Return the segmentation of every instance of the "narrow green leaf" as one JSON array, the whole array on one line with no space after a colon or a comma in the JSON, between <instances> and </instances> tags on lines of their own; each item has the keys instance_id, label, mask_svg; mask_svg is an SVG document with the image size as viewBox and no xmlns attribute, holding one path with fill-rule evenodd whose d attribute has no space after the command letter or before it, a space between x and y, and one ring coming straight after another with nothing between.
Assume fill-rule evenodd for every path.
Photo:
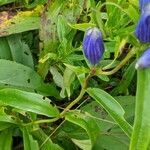
<instances>
[{"instance_id":1,"label":"narrow green leaf","mask_svg":"<svg viewBox=\"0 0 150 150\"><path fill-rule=\"evenodd\" d=\"M137 22L138 18L139 18L139 14L137 10L133 5L134 4L127 3L129 4L128 8L124 9L124 10L133 21L133 22Z\"/></svg>"},{"instance_id":2,"label":"narrow green leaf","mask_svg":"<svg viewBox=\"0 0 150 150\"><path fill-rule=\"evenodd\" d=\"M78 66L74 66L67 64L63 64L78 75L85 73L88 73L89 71L90 70L84 67Z\"/></svg>"},{"instance_id":3,"label":"narrow green leaf","mask_svg":"<svg viewBox=\"0 0 150 150\"><path fill-rule=\"evenodd\" d=\"M39 150L39 146L37 141L33 139L32 135L30 134L26 128L23 128L23 138L24 150Z\"/></svg>"},{"instance_id":4,"label":"narrow green leaf","mask_svg":"<svg viewBox=\"0 0 150 150\"><path fill-rule=\"evenodd\" d=\"M64 84L64 86L68 95L69 98L71 94L71 85L75 78L75 73L70 69L66 67L65 71L64 72L63 78Z\"/></svg>"},{"instance_id":5,"label":"narrow green leaf","mask_svg":"<svg viewBox=\"0 0 150 150\"><path fill-rule=\"evenodd\" d=\"M38 61L41 63L45 63L48 59L55 60L57 59L57 54L53 53L48 53Z\"/></svg>"},{"instance_id":6,"label":"narrow green leaf","mask_svg":"<svg viewBox=\"0 0 150 150\"><path fill-rule=\"evenodd\" d=\"M104 81L108 82L110 80L108 76L104 75L97 75L98 77L99 78Z\"/></svg>"},{"instance_id":7,"label":"narrow green leaf","mask_svg":"<svg viewBox=\"0 0 150 150\"><path fill-rule=\"evenodd\" d=\"M56 107L54 107L50 104L50 100L47 99L43 100L43 96L41 95L27 92L14 89L7 88L5 89L0 90L0 104L3 105L9 106L20 109L31 112L38 114L46 115L47 116L52 117L56 117L60 114L59 113Z\"/></svg>"},{"instance_id":8,"label":"narrow green leaf","mask_svg":"<svg viewBox=\"0 0 150 150\"><path fill-rule=\"evenodd\" d=\"M74 111L74 112L67 113L65 117L65 119L83 128L87 133L91 141L91 145L95 145L94 144L96 141L98 134L99 136L100 130L100 129L95 120L91 117L90 118L90 114L86 115L86 112L85 114L78 111Z\"/></svg>"},{"instance_id":9,"label":"narrow green leaf","mask_svg":"<svg viewBox=\"0 0 150 150\"><path fill-rule=\"evenodd\" d=\"M57 68L52 66L51 68L50 66L50 71L53 77L53 79L56 85L62 89L60 93L60 96L63 98L67 97L65 95L65 89L63 80L63 76L61 74L57 69Z\"/></svg>"},{"instance_id":10,"label":"narrow green leaf","mask_svg":"<svg viewBox=\"0 0 150 150\"><path fill-rule=\"evenodd\" d=\"M52 66L51 68L50 66L50 71L53 77L53 79L56 85L59 87L63 88L64 84L63 83L63 77L59 71L58 72L57 68Z\"/></svg>"},{"instance_id":11,"label":"narrow green leaf","mask_svg":"<svg viewBox=\"0 0 150 150\"><path fill-rule=\"evenodd\" d=\"M34 68L34 65L32 55L30 50L27 44L26 44L22 41L21 40L21 35L17 34L18 35L12 35L7 37L7 38L9 45L11 53L13 60L19 63L21 63L26 66L28 66L32 68Z\"/></svg>"},{"instance_id":12,"label":"narrow green leaf","mask_svg":"<svg viewBox=\"0 0 150 150\"><path fill-rule=\"evenodd\" d=\"M12 150L12 129L10 128L8 129L7 129L1 132L0 135L0 148L3 150Z\"/></svg>"},{"instance_id":13,"label":"narrow green leaf","mask_svg":"<svg viewBox=\"0 0 150 150\"><path fill-rule=\"evenodd\" d=\"M79 29L77 30L85 31L89 28L91 27L95 27L96 25L92 23L83 23L79 24L69 24L70 27L74 29Z\"/></svg>"},{"instance_id":14,"label":"narrow green leaf","mask_svg":"<svg viewBox=\"0 0 150 150\"><path fill-rule=\"evenodd\" d=\"M103 107L105 108L105 109L109 114L117 123L124 132L130 137L132 132L132 128L128 122L124 119L124 113L125 113L123 109L119 103L110 95L104 91L100 89L96 88L88 88L87 91L90 96L95 100Z\"/></svg>"},{"instance_id":15,"label":"narrow green leaf","mask_svg":"<svg viewBox=\"0 0 150 150\"><path fill-rule=\"evenodd\" d=\"M71 30L71 29L68 25L66 20L64 19L62 15L60 15L58 16L57 29L59 40L60 42L63 41L64 38L66 38L66 36Z\"/></svg>"}]
</instances>

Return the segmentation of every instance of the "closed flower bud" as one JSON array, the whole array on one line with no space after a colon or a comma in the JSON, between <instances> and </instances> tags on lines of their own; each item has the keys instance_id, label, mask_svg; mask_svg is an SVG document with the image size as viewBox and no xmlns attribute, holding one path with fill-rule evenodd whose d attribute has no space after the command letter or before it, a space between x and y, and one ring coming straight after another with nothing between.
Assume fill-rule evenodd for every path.
<instances>
[{"instance_id":1,"label":"closed flower bud","mask_svg":"<svg viewBox=\"0 0 150 150\"><path fill-rule=\"evenodd\" d=\"M102 35L98 28L94 27L95 28L89 28L85 34L83 41L83 49L85 56L92 65L94 65L98 63L102 56L104 52L104 44L103 42Z\"/></svg>"},{"instance_id":2,"label":"closed flower bud","mask_svg":"<svg viewBox=\"0 0 150 150\"><path fill-rule=\"evenodd\" d=\"M140 19L136 28L136 32L135 33L140 42L145 43L150 42L150 3L146 6L145 6L142 12Z\"/></svg>"},{"instance_id":3,"label":"closed flower bud","mask_svg":"<svg viewBox=\"0 0 150 150\"><path fill-rule=\"evenodd\" d=\"M150 1L150 0L139 0L139 5L141 11Z\"/></svg>"},{"instance_id":4,"label":"closed flower bud","mask_svg":"<svg viewBox=\"0 0 150 150\"><path fill-rule=\"evenodd\" d=\"M137 69L147 68L150 67L150 48L148 48L142 55L138 60L135 66L136 70Z\"/></svg>"}]
</instances>

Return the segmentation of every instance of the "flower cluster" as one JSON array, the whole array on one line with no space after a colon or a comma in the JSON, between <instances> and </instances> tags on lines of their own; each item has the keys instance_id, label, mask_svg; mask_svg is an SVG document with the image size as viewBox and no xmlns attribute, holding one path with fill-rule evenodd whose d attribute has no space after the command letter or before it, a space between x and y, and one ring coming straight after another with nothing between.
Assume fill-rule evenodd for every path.
<instances>
[{"instance_id":1,"label":"flower cluster","mask_svg":"<svg viewBox=\"0 0 150 150\"><path fill-rule=\"evenodd\" d=\"M96 65L102 57L102 56L104 52L104 45L102 37L102 34L98 28L94 27L95 28L90 28L86 31L83 41L83 48L84 54L85 56L92 65Z\"/></svg>"},{"instance_id":2,"label":"flower cluster","mask_svg":"<svg viewBox=\"0 0 150 150\"><path fill-rule=\"evenodd\" d=\"M138 38L141 43L149 43L150 41L150 0L140 0L139 3L140 8L141 12L141 15L138 23L136 29L135 33L137 38ZM139 59L136 64L135 68L137 69L140 68L145 68L150 67L150 48L148 48Z\"/></svg>"}]
</instances>

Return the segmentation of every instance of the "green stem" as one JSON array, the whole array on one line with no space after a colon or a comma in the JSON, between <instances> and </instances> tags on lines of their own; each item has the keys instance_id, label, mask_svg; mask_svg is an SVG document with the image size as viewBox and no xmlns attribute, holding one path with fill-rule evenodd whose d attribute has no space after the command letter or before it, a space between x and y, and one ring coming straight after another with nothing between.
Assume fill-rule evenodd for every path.
<instances>
[{"instance_id":1,"label":"green stem","mask_svg":"<svg viewBox=\"0 0 150 150\"><path fill-rule=\"evenodd\" d=\"M91 72L86 78L83 84L82 88L78 97L67 106L64 110L64 111L61 112L60 117L63 117L65 113L69 110L76 104L80 101L84 94L85 94L87 86L89 80L92 76L93 74L93 70L95 73L94 69L95 71L94 67L91 71Z\"/></svg>"},{"instance_id":2,"label":"green stem","mask_svg":"<svg viewBox=\"0 0 150 150\"><path fill-rule=\"evenodd\" d=\"M49 123L55 122L56 121L63 117L64 117L65 113L69 110L76 104L81 100L86 91L87 85L89 80L95 73L95 68L93 67L91 71L87 77L86 77L81 90L80 93L77 98L73 101L60 113L59 117L51 119L45 119L36 121L26 124L25 125L25 126L33 124Z\"/></svg>"},{"instance_id":3,"label":"green stem","mask_svg":"<svg viewBox=\"0 0 150 150\"><path fill-rule=\"evenodd\" d=\"M139 69L137 75L137 87L136 100L135 115L135 119L134 123L132 136L130 146L130 150L147 150L149 146L150 142L150 108L149 110L150 104L150 69Z\"/></svg>"},{"instance_id":4,"label":"green stem","mask_svg":"<svg viewBox=\"0 0 150 150\"><path fill-rule=\"evenodd\" d=\"M115 73L125 65L130 58L134 56L136 50L134 47L127 55L119 64L119 65L110 71L104 71L100 70L98 74L105 75L111 75Z\"/></svg>"},{"instance_id":5,"label":"green stem","mask_svg":"<svg viewBox=\"0 0 150 150\"><path fill-rule=\"evenodd\" d=\"M35 124L49 123L55 122L61 118L59 117L55 118L49 119L44 119L35 121L28 123L24 124L24 126L29 126Z\"/></svg>"}]
</instances>

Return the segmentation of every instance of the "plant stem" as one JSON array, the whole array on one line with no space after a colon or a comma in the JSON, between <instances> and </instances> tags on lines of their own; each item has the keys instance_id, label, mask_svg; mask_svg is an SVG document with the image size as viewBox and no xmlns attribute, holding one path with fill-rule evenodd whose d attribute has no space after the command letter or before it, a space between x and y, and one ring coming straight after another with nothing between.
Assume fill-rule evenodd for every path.
<instances>
[{"instance_id":1,"label":"plant stem","mask_svg":"<svg viewBox=\"0 0 150 150\"><path fill-rule=\"evenodd\" d=\"M51 123L56 121L63 117L68 110L69 110L76 104L80 101L85 93L89 79L94 75L95 75L96 71L96 69L94 66L91 70L91 71L85 79L84 84L83 82L82 88L80 92L80 93L77 98L73 101L60 113L59 117L50 119L45 119L36 121L26 124L27 125L35 124L46 123ZM105 75L111 75L118 71L122 66L126 64L126 63L135 53L136 49L134 47L120 63L117 67L112 70L107 72L108 71L105 71L99 70L98 74Z\"/></svg>"},{"instance_id":2,"label":"plant stem","mask_svg":"<svg viewBox=\"0 0 150 150\"><path fill-rule=\"evenodd\" d=\"M134 123L132 136L130 144L130 150L147 150L149 146L150 140L150 108L149 110L150 102L150 69L146 68L147 69L138 69L137 76L137 86L136 99L135 114L135 118Z\"/></svg>"},{"instance_id":3,"label":"plant stem","mask_svg":"<svg viewBox=\"0 0 150 150\"><path fill-rule=\"evenodd\" d=\"M24 125L26 126L27 125L36 124L47 123L51 123L56 121L63 117L64 117L65 113L69 110L76 104L80 101L85 93L88 83L89 79L95 74L95 68L94 66L91 70L91 71L85 79L84 84L83 82L82 88L80 92L80 93L77 98L70 103L60 114L59 117L51 119L46 119L35 121Z\"/></svg>"},{"instance_id":4,"label":"plant stem","mask_svg":"<svg viewBox=\"0 0 150 150\"><path fill-rule=\"evenodd\" d=\"M110 71L104 71L100 70L98 73L98 74L105 75L111 75L115 73L125 65L130 58L134 56L136 50L134 47L127 55L119 64L119 65Z\"/></svg>"},{"instance_id":5,"label":"plant stem","mask_svg":"<svg viewBox=\"0 0 150 150\"><path fill-rule=\"evenodd\" d=\"M82 88L78 97L67 106L64 110L64 112L63 110L60 114L60 117L63 117L65 113L69 110L76 104L79 102L85 93L87 87L88 81L91 77L92 76L91 72L86 78L83 84Z\"/></svg>"}]
</instances>

